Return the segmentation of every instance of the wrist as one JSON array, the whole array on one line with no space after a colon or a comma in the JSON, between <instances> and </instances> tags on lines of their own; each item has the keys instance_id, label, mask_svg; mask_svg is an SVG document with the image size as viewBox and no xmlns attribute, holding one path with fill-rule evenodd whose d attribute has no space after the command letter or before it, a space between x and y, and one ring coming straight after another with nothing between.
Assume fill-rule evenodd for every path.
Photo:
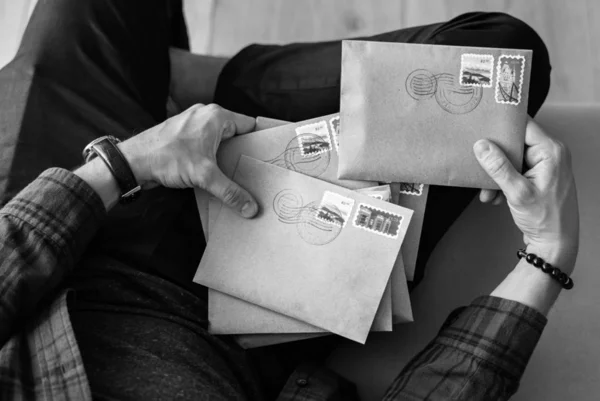
<instances>
[{"instance_id":1,"label":"wrist","mask_svg":"<svg viewBox=\"0 0 600 401\"><path fill-rule=\"evenodd\" d=\"M126 140L117 145L123 155L127 161L138 184L145 189L152 180L147 165L147 152L145 152L131 139Z\"/></svg>"},{"instance_id":2,"label":"wrist","mask_svg":"<svg viewBox=\"0 0 600 401\"><path fill-rule=\"evenodd\" d=\"M574 269L577 253L577 246L564 242L559 243L528 244L526 248L526 253L533 253L555 267L557 267L566 274L571 275Z\"/></svg>"}]
</instances>

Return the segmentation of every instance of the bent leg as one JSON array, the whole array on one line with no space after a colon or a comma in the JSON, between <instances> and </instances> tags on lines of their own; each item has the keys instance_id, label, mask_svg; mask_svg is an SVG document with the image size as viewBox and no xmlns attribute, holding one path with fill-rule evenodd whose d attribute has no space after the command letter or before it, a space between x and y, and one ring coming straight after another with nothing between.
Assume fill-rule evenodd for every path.
<instances>
[{"instance_id":1,"label":"bent leg","mask_svg":"<svg viewBox=\"0 0 600 401\"><path fill-rule=\"evenodd\" d=\"M254 116L262 116L291 121L299 121L337 112L340 104L341 40L318 43L302 43L286 45L253 45L244 49L226 65L219 79L214 100L227 109ZM551 70L548 52L542 40L533 29L523 22L505 13L465 13L447 22L404 29L359 39L373 41L529 49L533 50L528 111L531 116L535 115L543 103L549 91ZM432 186L429 192L413 286L422 279L426 263L437 243L478 192L474 189L437 186Z\"/></svg>"},{"instance_id":2,"label":"bent leg","mask_svg":"<svg viewBox=\"0 0 600 401\"><path fill-rule=\"evenodd\" d=\"M0 72L0 120L2 124L1 146L4 151L0 173L0 182L4 198L9 197L37 176L43 169L53 166L72 168L81 162L81 150L90 140L109 133L121 138L126 138L164 119L169 80L169 44L171 40L167 1L146 1L142 3L108 1L55 0L38 2L27 27L15 59Z\"/></svg>"},{"instance_id":3,"label":"bent leg","mask_svg":"<svg viewBox=\"0 0 600 401\"><path fill-rule=\"evenodd\" d=\"M109 134L124 139L162 122L166 115L165 105L169 91L170 75L169 47L173 46L186 48L188 45L181 0L156 0L134 1L51 0L38 2L27 27L16 57L0 73L0 145L2 152L0 163L0 200L5 203L46 168L57 167L72 169L82 163L81 152L85 145L97 137ZM139 267L152 260L151 253L182 203L193 204L193 191L177 191L160 188L148 192L132 205L114 207L92 248L108 252Z\"/></svg>"}]
</instances>

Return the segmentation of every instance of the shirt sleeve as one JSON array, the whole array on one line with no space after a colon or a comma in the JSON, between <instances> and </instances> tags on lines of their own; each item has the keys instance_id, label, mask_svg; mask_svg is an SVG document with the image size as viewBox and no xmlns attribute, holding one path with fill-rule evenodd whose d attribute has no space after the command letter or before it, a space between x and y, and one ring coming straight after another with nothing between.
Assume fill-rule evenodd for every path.
<instances>
[{"instance_id":1,"label":"shirt sleeve","mask_svg":"<svg viewBox=\"0 0 600 401\"><path fill-rule=\"evenodd\" d=\"M4 345L17 328L18 323L32 314L41 301L58 286L61 280L80 257L106 215L102 201L92 188L79 177L67 170L56 168L52 168L44 172L9 202L0 211L0 348Z\"/></svg>"},{"instance_id":2,"label":"shirt sleeve","mask_svg":"<svg viewBox=\"0 0 600 401\"><path fill-rule=\"evenodd\" d=\"M478 298L470 305L456 310L449 316L436 337L427 347L414 357L393 382L383 399L387 401L392 400L489 400L507 400L517 391L521 377L548 320L541 313L517 302L495 297L487 296Z\"/></svg>"}]
</instances>

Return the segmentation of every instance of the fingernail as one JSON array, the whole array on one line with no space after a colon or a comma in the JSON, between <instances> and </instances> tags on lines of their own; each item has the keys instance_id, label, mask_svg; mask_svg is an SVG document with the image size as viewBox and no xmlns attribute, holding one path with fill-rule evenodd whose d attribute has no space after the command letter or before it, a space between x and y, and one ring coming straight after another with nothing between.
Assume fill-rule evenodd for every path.
<instances>
[{"instance_id":1,"label":"fingernail","mask_svg":"<svg viewBox=\"0 0 600 401\"><path fill-rule=\"evenodd\" d=\"M256 204L252 202L246 202L242 208L241 212L242 216L246 218L250 218L252 217L256 214L257 210Z\"/></svg>"},{"instance_id":2,"label":"fingernail","mask_svg":"<svg viewBox=\"0 0 600 401\"><path fill-rule=\"evenodd\" d=\"M484 140L479 140L481 141L476 142L474 146L474 151L476 156L480 159L484 157L491 149L491 148L488 142Z\"/></svg>"}]
</instances>

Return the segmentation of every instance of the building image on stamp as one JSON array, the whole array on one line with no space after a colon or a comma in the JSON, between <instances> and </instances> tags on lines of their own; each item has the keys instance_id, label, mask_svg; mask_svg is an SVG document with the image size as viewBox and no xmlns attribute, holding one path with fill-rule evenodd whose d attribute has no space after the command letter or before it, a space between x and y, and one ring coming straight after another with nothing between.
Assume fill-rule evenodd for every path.
<instances>
[{"instance_id":1,"label":"building image on stamp","mask_svg":"<svg viewBox=\"0 0 600 401\"><path fill-rule=\"evenodd\" d=\"M487 54L462 54L461 57L460 82L461 85L472 86L492 87L494 64L494 59L493 55Z\"/></svg>"},{"instance_id":2,"label":"building image on stamp","mask_svg":"<svg viewBox=\"0 0 600 401\"><path fill-rule=\"evenodd\" d=\"M349 219L354 205L354 200L330 191L325 191L317 213L317 218L330 223L338 224L343 227Z\"/></svg>"},{"instance_id":3,"label":"building image on stamp","mask_svg":"<svg viewBox=\"0 0 600 401\"><path fill-rule=\"evenodd\" d=\"M354 224L357 227L393 238L397 237L399 233L402 216L398 215L364 204L360 204L355 217Z\"/></svg>"},{"instance_id":4,"label":"building image on stamp","mask_svg":"<svg viewBox=\"0 0 600 401\"><path fill-rule=\"evenodd\" d=\"M412 183L400 183L400 188L399 192L402 194L417 196L421 196L423 192L423 190L424 184Z\"/></svg>"},{"instance_id":5,"label":"building image on stamp","mask_svg":"<svg viewBox=\"0 0 600 401\"><path fill-rule=\"evenodd\" d=\"M339 150L339 138L338 140L340 129L340 118L341 117L337 116L330 120L331 131L332 133L333 142L335 146L336 150Z\"/></svg>"},{"instance_id":6,"label":"building image on stamp","mask_svg":"<svg viewBox=\"0 0 600 401\"><path fill-rule=\"evenodd\" d=\"M296 128L296 135L300 148L301 156L306 157L326 152L331 151L331 144L328 125L326 119L315 123L301 126Z\"/></svg>"},{"instance_id":7,"label":"building image on stamp","mask_svg":"<svg viewBox=\"0 0 600 401\"><path fill-rule=\"evenodd\" d=\"M496 101L499 103L516 105L520 104L525 62L525 58L522 56L515 56L503 55L499 57L497 69L497 82L495 92Z\"/></svg>"}]
</instances>

